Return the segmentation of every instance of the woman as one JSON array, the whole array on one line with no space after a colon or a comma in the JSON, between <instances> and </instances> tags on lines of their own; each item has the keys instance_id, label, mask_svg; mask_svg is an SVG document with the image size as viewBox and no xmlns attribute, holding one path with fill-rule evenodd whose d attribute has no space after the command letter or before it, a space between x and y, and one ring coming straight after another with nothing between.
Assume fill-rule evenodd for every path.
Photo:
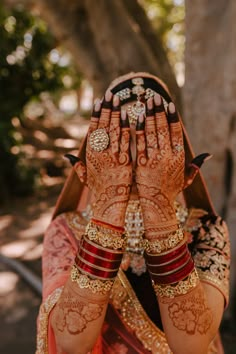
<instances>
[{"instance_id":1,"label":"woman","mask_svg":"<svg viewBox=\"0 0 236 354\"><path fill-rule=\"evenodd\" d=\"M223 220L215 214L199 169L210 154L202 154L194 158L187 135L166 87L158 78L146 73L130 73L114 81L108 89L102 102L96 100L87 137L81 147L78 158L67 154L73 168L58 201L53 220L45 234L43 260L43 302L41 306L38 321L37 353L182 353L224 353L217 333L228 298L229 264L229 244L227 228Z\"/></svg>"}]
</instances>

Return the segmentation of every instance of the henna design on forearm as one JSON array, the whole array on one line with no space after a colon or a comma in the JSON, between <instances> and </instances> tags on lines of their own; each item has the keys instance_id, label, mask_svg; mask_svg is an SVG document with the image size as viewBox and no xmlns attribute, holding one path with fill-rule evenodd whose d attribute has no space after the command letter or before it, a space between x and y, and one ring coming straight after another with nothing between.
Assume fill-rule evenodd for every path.
<instances>
[{"instance_id":1,"label":"henna design on forearm","mask_svg":"<svg viewBox=\"0 0 236 354\"><path fill-rule=\"evenodd\" d=\"M198 333L202 335L207 333L210 328L213 321L213 316L212 312L207 303L207 301L204 292L200 284L196 289L186 295L177 298L173 300L171 300L164 298L159 299L160 302L168 304L168 313L174 327L191 335Z\"/></svg>"},{"instance_id":2,"label":"henna design on forearm","mask_svg":"<svg viewBox=\"0 0 236 354\"><path fill-rule=\"evenodd\" d=\"M59 332L63 332L67 331L69 334L74 335L82 333L87 327L89 323L98 319L103 314L105 307L105 302L97 303L93 300L86 299L68 290L64 290L62 297L58 302L56 311L55 320L56 327Z\"/></svg>"}]
</instances>

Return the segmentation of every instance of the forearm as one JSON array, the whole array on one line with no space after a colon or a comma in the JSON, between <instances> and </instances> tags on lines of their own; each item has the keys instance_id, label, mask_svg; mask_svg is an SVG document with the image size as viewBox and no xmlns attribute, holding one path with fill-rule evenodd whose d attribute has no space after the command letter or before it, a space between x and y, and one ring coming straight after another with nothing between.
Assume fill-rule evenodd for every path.
<instances>
[{"instance_id":1,"label":"forearm","mask_svg":"<svg viewBox=\"0 0 236 354\"><path fill-rule=\"evenodd\" d=\"M207 350L219 327L223 312L224 300L222 294L212 286L200 282L198 275L194 267L194 261L188 249L184 232L175 230L177 232L168 234L164 238L159 234L155 239L150 238L148 243L149 247L146 254L147 258L148 268L153 281L154 289L156 293L160 308L162 321L169 346L173 352L183 354L183 344L185 353L198 354L207 353ZM157 225L156 229L162 229Z\"/></svg>"},{"instance_id":2,"label":"forearm","mask_svg":"<svg viewBox=\"0 0 236 354\"><path fill-rule=\"evenodd\" d=\"M51 318L51 323L55 336L57 348L58 352L62 352L68 354L84 354L89 352L93 347L99 335L104 319L108 303L109 295L95 294L90 290L81 288L69 278L65 285L63 292L53 311Z\"/></svg>"},{"instance_id":3,"label":"forearm","mask_svg":"<svg viewBox=\"0 0 236 354\"><path fill-rule=\"evenodd\" d=\"M54 331L58 350L62 351L69 354L87 353L93 348L102 326L107 306L110 293L112 287L119 268L123 253L122 246L123 244L122 233L111 228L106 225L102 226L90 221L82 238L77 256L75 258L75 262L71 269L71 275L65 285L62 295L53 312L52 319L52 327Z\"/></svg>"},{"instance_id":4,"label":"forearm","mask_svg":"<svg viewBox=\"0 0 236 354\"><path fill-rule=\"evenodd\" d=\"M158 299L164 331L166 335L168 343L172 351L176 354L182 354L184 349L185 354L206 354L209 346L216 334L222 317L224 300L220 292L211 286L203 284L199 282L199 284L189 293L172 299L158 296Z\"/></svg>"}]
</instances>

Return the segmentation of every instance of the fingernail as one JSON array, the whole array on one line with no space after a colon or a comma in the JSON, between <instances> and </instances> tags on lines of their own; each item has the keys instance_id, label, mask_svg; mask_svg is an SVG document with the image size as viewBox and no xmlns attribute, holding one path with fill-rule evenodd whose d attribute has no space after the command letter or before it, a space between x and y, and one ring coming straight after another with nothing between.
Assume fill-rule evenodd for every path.
<instances>
[{"instance_id":1,"label":"fingernail","mask_svg":"<svg viewBox=\"0 0 236 354\"><path fill-rule=\"evenodd\" d=\"M72 166L73 166L78 162L81 160L81 159L71 154L65 154L64 157L69 160Z\"/></svg>"},{"instance_id":2,"label":"fingernail","mask_svg":"<svg viewBox=\"0 0 236 354\"><path fill-rule=\"evenodd\" d=\"M121 127L124 128L128 128L129 126L129 122L126 110L124 109L122 109L121 114Z\"/></svg>"},{"instance_id":3,"label":"fingernail","mask_svg":"<svg viewBox=\"0 0 236 354\"><path fill-rule=\"evenodd\" d=\"M151 99L148 99L147 103L146 112L146 116L149 117L154 115L154 111L153 98L149 98Z\"/></svg>"},{"instance_id":4,"label":"fingernail","mask_svg":"<svg viewBox=\"0 0 236 354\"><path fill-rule=\"evenodd\" d=\"M105 99L108 103L111 99L112 97L112 91L111 93L110 89L108 89L105 94Z\"/></svg>"},{"instance_id":5,"label":"fingernail","mask_svg":"<svg viewBox=\"0 0 236 354\"><path fill-rule=\"evenodd\" d=\"M168 119L169 123L174 123L179 121L178 113L177 112L175 106L173 102L170 102L168 106Z\"/></svg>"},{"instance_id":6,"label":"fingernail","mask_svg":"<svg viewBox=\"0 0 236 354\"><path fill-rule=\"evenodd\" d=\"M168 106L168 110L171 114L175 113L176 109L175 111L175 106L173 102L170 102Z\"/></svg>"},{"instance_id":7,"label":"fingernail","mask_svg":"<svg viewBox=\"0 0 236 354\"><path fill-rule=\"evenodd\" d=\"M145 127L144 120L144 116L145 115L141 114L138 119L136 127L136 130L144 130L144 125Z\"/></svg>"},{"instance_id":8,"label":"fingernail","mask_svg":"<svg viewBox=\"0 0 236 354\"><path fill-rule=\"evenodd\" d=\"M162 104L162 100L160 95L157 93L154 95L154 101L157 106L161 105Z\"/></svg>"},{"instance_id":9,"label":"fingernail","mask_svg":"<svg viewBox=\"0 0 236 354\"><path fill-rule=\"evenodd\" d=\"M213 155L212 155L208 153L203 153L197 156L192 160L191 164L193 164L200 168L204 162L210 159L210 157L211 159Z\"/></svg>"},{"instance_id":10,"label":"fingernail","mask_svg":"<svg viewBox=\"0 0 236 354\"><path fill-rule=\"evenodd\" d=\"M95 111L99 111L101 106L101 101L97 98L94 103L94 109Z\"/></svg>"},{"instance_id":11,"label":"fingernail","mask_svg":"<svg viewBox=\"0 0 236 354\"><path fill-rule=\"evenodd\" d=\"M114 94L113 101L113 106L116 107L119 105L119 96L115 95Z\"/></svg>"}]
</instances>

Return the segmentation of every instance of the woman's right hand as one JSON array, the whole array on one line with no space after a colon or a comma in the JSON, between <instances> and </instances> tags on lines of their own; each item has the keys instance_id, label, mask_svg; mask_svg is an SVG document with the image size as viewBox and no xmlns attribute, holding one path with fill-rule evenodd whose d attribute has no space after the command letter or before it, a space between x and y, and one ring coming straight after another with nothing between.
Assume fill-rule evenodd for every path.
<instances>
[{"instance_id":1,"label":"woman's right hand","mask_svg":"<svg viewBox=\"0 0 236 354\"><path fill-rule=\"evenodd\" d=\"M124 227L124 222L126 209L129 198L132 181L132 170L130 154L130 132L129 123L125 112L121 114L119 96L113 96L111 92L107 91L102 106L98 99L95 104L88 133L86 152L87 182L88 186L94 194L93 213L93 218L100 221L111 224L118 227ZM103 151L95 151L92 139L97 133L99 129L103 129L109 137L109 144Z\"/></svg>"}]
</instances>

